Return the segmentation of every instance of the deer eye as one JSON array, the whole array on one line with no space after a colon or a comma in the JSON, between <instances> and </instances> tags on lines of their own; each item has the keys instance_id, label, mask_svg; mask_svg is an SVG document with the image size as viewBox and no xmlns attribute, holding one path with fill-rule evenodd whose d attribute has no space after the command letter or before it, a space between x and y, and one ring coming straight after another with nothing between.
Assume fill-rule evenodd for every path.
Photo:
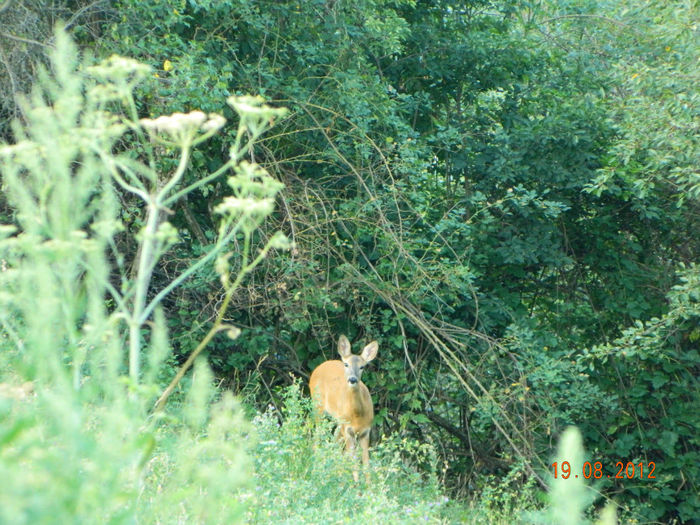
<instances>
[{"instance_id":1,"label":"deer eye","mask_svg":"<svg viewBox=\"0 0 700 525\"><path fill-rule=\"evenodd\" d=\"M344 363L344 366L347 367L349 366L348 363Z\"/></svg>"}]
</instances>

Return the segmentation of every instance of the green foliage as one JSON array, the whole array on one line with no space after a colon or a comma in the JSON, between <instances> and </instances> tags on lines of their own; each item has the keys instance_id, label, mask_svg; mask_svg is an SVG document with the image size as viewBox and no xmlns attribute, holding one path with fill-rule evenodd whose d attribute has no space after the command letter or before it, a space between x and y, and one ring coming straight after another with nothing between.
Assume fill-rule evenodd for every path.
<instances>
[{"instance_id":1,"label":"green foliage","mask_svg":"<svg viewBox=\"0 0 700 525\"><path fill-rule=\"evenodd\" d=\"M550 504L543 509L533 479L521 484L526 474L521 467L516 467L502 480L489 479L472 500L469 508L449 502L438 486L435 469L436 453L433 446L411 440L385 436L372 450L370 467L371 483L358 485L352 481L350 457L342 453L338 442L329 438L332 422L311 417L311 399L302 396L298 384L293 384L281 393L284 403L279 413L272 407L253 418L253 424L259 441L254 451L256 469L253 485L241 491L241 498L249 504L246 519L255 523L265 521L303 523L338 522L361 520L395 523L483 523L496 524L515 523L580 524L593 523L584 516L589 515L596 491L584 482L583 476L564 479L561 474L554 480L548 498ZM569 461L572 471L581 471L585 460L581 434L576 428L568 428L561 437L555 461ZM608 504L600 514L599 525L616 524L614 505Z\"/></svg>"},{"instance_id":2,"label":"green foliage","mask_svg":"<svg viewBox=\"0 0 700 525\"><path fill-rule=\"evenodd\" d=\"M83 43L93 43L97 37L95 21L109 14L107 6L87 0L57 0L48 7L43 0L25 0L21 2L5 1L0 4L0 15L2 19L2 30L0 34L0 59L2 63L0 70L0 139L7 140L10 136L10 124L14 118L20 118L19 95L30 91L37 78L42 65L48 64L47 50L54 45L54 26L59 20L68 21L74 38Z\"/></svg>"},{"instance_id":3,"label":"green foliage","mask_svg":"<svg viewBox=\"0 0 700 525\"><path fill-rule=\"evenodd\" d=\"M471 507L468 514L473 523L501 524L512 523L519 517L521 522L533 521L523 518L533 516L533 512L542 507L542 503L537 499L541 493L536 488L534 478L530 478L523 484L523 480L527 475L521 466L516 465L506 476L497 478L493 476L483 477L483 485L477 488L476 494L472 500Z\"/></svg>"},{"instance_id":4,"label":"green foliage","mask_svg":"<svg viewBox=\"0 0 700 525\"><path fill-rule=\"evenodd\" d=\"M251 428L238 403L229 392L218 401L214 402L209 369L201 360L195 368L195 380L190 394L178 411L169 414L169 421L156 431L153 438L162 445L154 449L148 462L143 465L141 492L138 502L138 516L148 522L236 523L244 520L245 502L234 496L236 490L248 484L252 473L249 439Z\"/></svg>"},{"instance_id":5,"label":"green foliage","mask_svg":"<svg viewBox=\"0 0 700 525\"><path fill-rule=\"evenodd\" d=\"M697 266L693 265L678 272L679 282L668 295L669 309L665 315L626 329L620 337L609 344L596 347L583 353L578 364L578 369L587 374L595 373L601 386L614 402L613 410L598 420L601 429L605 429L605 442L596 441L596 453L613 463L623 458L633 462L655 462L661 471L655 480L647 480L643 486L645 499L644 514L655 520L676 511L682 521L690 520L700 512L697 481L700 456L697 430L700 426L700 415L697 410L688 409L698 404L697 368L700 357L697 344L700 315L700 273ZM641 488L620 482L621 488L640 495Z\"/></svg>"},{"instance_id":6,"label":"green foliage","mask_svg":"<svg viewBox=\"0 0 700 525\"><path fill-rule=\"evenodd\" d=\"M218 249L220 217L211 213L233 190L216 173L230 161L229 144L237 141L239 130L225 128L192 150L177 189L192 188L187 197L160 209L183 241L164 249L145 289L157 291L173 339L174 363L201 351L213 318L251 328L234 341L213 336L206 346L217 376L232 386L256 393L259 406L278 401L278 389L332 354L338 332L357 340L379 339L382 357L366 380L377 401L377 424L381 432L436 444L446 485L461 495L473 487L491 487L490 501L510 505L546 468L553 437L575 423L597 459L641 461L660 456L686 479L693 479L695 419L687 414L694 405L695 319L680 315L693 309L692 299L676 307L674 285L693 295L691 264L697 260L697 5L693 2L637 3L597 1L369 1L348 2L248 1L143 3L127 0L113 3L115 18L105 24L96 52L135 55L152 66L132 101L139 117L202 109L237 119L223 101L232 94L257 92L290 108L288 118L258 140L253 159L286 187L276 193L275 226L263 224L241 246L264 246L279 227L296 243L288 258L263 260L236 292L222 295L218 272L203 262L174 288L171 280ZM622 491L620 505L637 506L630 519L671 521L694 511L693 484L665 478L655 485L602 484L602 491ZM115 236L123 283L134 284L128 265L139 254L135 234L149 224L141 197L117 188L123 232ZM152 172L175 174L178 168L177 146L139 140L134 129L120 136L119 146ZM148 325L133 323L133 340L149 344ZM246 266L236 257L218 259L220 271ZM144 180L149 194L158 189Z\"/></svg>"},{"instance_id":7,"label":"green foliage","mask_svg":"<svg viewBox=\"0 0 700 525\"><path fill-rule=\"evenodd\" d=\"M643 27L642 38L638 37L639 32L624 30L620 32L627 45L628 54L615 64L613 74L624 95L610 96L611 111L619 130L620 138L610 152L610 160L592 186L593 191L623 194L626 198L644 200L648 196L656 194L681 203L688 198L697 200L700 196L700 178L696 160L700 154L696 113L700 100L696 87L700 81L700 74L694 65L700 58L700 46L697 42L698 31L697 24L698 6L693 2L666 2L662 4L648 4L643 10L631 9L630 2L617 2L605 7L605 13L617 18L622 25ZM648 207L647 214L658 214L661 210Z\"/></svg>"},{"instance_id":8,"label":"green foliage","mask_svg":"<svg viewBox=\"0 0 700 525\"><path fill-rule=\"evenodd\" d=\"M552 521L562 525L577 525L581 523L583 510L590 504L592 498L585 485L585 478L580 475L568 476L568 480L560 473L553 482L550 497ZM583 472L583 468L585 459L581 434L574 428L569 428L561 435L556 461L560 466L565 460L570 464L571 472Z\"/></svg>"},{"instance_id":9,"label":"green foliage","mask_svg":"<svg viewBox=\"0 0 700 525\"><path fill-rule=\"evenodd\" d=\"M115 220L117 204L107 167L100 156L109 152L126 129L101 109L106 90L88 83L89 95L83 96L84 81L77 73L76 51L65 36L59 36L59 46L54 56L54 80L43 74L43 89L36 89L26 109L28 126L15 128L16 144L1 146L3 187L13 208L17 228L5 225L0 254L3 262L0 321L16 350L26 378L58 383L67 377L54 368L63 362L72 368L71 386L78 390L85 376L84 367L92 365L95 374L113 370L119 361L114 362L118 337L114 322L109 320L103 301L108 274L105 253L119 226ZM44 353L52 349L58 359L47 359ZM90 352L95 345L110 350L103 352Z\"/></svg>"}]
</instances>

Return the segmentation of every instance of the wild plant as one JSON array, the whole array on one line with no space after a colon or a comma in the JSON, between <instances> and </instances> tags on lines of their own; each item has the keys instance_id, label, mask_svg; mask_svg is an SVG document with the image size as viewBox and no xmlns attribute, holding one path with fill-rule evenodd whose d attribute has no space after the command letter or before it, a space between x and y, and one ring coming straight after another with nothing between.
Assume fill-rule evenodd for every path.
<instances>
[{"instance_id":1,"label":"wild plant","mask_svg":"<svg viewBox=\"0 0 700 525\"><path fill-rule=\"evenodd\" d=\"M50 71L43 71L35 91L22 102L24 121L14 123L14 143L0 145L2 189L12 214L11 223L0 227L0 383L32 386L26 397L0 396L0 477L13 480L0 491L0 523L195 522L232 523L242 518L242 504L230 495L250 476L247 449L248 425L237 402L228 394L216 403L212 401L211 374L205 362L195 359L213 336L223 331L234 339L240 330L222 322L231 297L246 275L272 250L286 248L289 243L280 232L258 246L253 235L274 208L274 199L282 186L257 164L243 160L260 136L286 111L267 106L258 97L232 97L227 101L239 117L228 159L215 171L184 183L193 150L226 126L225 117L198 111L139 119L136 89L151 73L147 66L117 55L97 64L89 57L82 59L68 37L58 30ZM157 378L170 351L165 316L159 305L169 293L207 265L214 265L220 277L223 300L210 330L165 391L160 392ZM178 240L178 231L167 218L175 202L229 172L231 195L215 208L218 236L201 257L159 290L152 289L152 274L159 260ZM141 202L143 225L133 242L139 246L132 261L116 239L129 234L121 220L124 214L120 200L127 194ZM181 411L166 413L162 411L169 394L193 363L195 371ZM163 171L163 157L172 158L173 171Z\"/></svg>"}]
</instances>

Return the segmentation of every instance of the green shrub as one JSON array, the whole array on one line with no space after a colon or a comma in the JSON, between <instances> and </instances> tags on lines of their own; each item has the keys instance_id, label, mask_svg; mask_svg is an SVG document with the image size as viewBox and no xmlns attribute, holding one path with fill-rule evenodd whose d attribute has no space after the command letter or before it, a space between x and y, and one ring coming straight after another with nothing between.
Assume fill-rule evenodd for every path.
<instances>
[{"instance_id":1,"label":"green shrub","mask_svg":"<svg viewBox=\"0 0 700 525\"><path fill-rule=\"evenodd\" d=\"M513 523L515 516L522 516L541 507L542 503L537 497L543 493L537 490L534 478L528 476L522 465L517 465L504 477L499 479L494 476L488 476L482 479L482 483L472 500L469 515L471 521L475 523L494 524L502 524Z\"/></svg>"}]
</instances>

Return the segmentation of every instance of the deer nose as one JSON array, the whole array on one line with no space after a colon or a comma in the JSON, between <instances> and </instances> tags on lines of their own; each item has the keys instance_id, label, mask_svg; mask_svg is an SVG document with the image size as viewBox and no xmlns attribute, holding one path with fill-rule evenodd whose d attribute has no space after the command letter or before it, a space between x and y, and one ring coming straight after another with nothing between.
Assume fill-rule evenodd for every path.
<instances>
[{"instance_id":1,"label":"deer nose","mask_svg":"<svg viewBox=\"0 0 700 525\"><path fill-rule=\"evenodd\" d=\"M357 383L358 381L356 377L353 376L348 378L348 383L352 385L358 384Z\"/></svg>"}]
</instances>

